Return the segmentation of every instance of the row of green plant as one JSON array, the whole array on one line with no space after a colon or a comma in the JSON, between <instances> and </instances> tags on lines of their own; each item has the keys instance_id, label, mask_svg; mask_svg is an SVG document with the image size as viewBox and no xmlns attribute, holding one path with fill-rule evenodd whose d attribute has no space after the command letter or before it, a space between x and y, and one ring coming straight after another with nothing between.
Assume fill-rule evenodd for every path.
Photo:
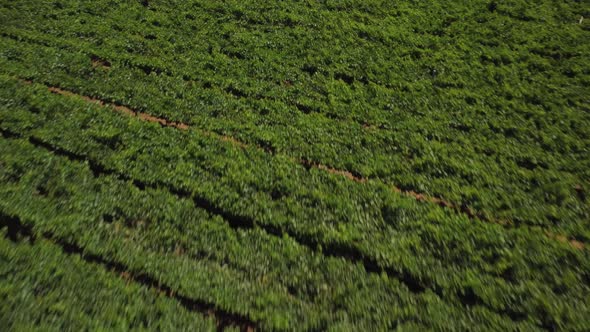
<instances>
[{"instance_id":1,"label":"row of green plant","mask_svg":"<svg viewBox=\"0 0 590 332\"><path fill-rule=\"evenodd\" d=\"M148 287L127 281L99 264L87 262L77 254L67 254L61 247L42 238L36 238L33 243L27 241L13 242L7 236L9 224L14 227L16 222L3 215L0 219L0 277L0 318L3 330L16 331L30 331L35 330L52 331L75 330L182 330L190 327L200 331L216 331L215 321L189 311L174 300L160 295Z\"/></svg>"},{"instance_id":2,"label":"row of green plant","mask_svg":"<svg viewBox=\"0 0 590 332\"><path fill-rule=\"evenodd\" d=\"M568 221L572 220L571 223L560 222L556 224L558 229L568 229L567 233L572 233L583 239L587 237L585 234L585 227L583 221L586 214L584 207L585 200L580 201L575 190L577 181L575 177L568 176L561 173L553 175L549 172L537 173L537 175L529 174L532 178L527 181L537 185L546 182L551 182L560 181L556 187L552 187L548 185L538 188L540 196L542 194L546 202L542 205L537 201L530 201L535 198L528 193L521 193L524 197L517 196L517 190L507 190L515 187L508 187L504 195L508 192L516 193L508 196L513 200L519 198L524 203L528 202L528 209L521 208L518 212L521 214L529 212L535 215L540 212L551 216L551 222L543 222L544 226L552 227L555 220L563 220ZM59 76L55 73L49 73L45 75L52 77L51 82L55 82L60 81L61 85L68 77ZM219 122L213 128L213 130L222 131L220 127L228 128L232 125L224 125L228 122ZM83 62L85 66L90 67L88 59L82 56L77 59ZM29 66L23 66L20 71L25 74L31 73ZM158 92L153 90L145 93L146 99ZM90 94L93 88L87 87L82 93ZM547 202L564 205L556 210L556 206L547 204ZM165 103L157 109L163 109L170 106ZM111 88L119 93L124 89L120 88ZM522 176L527 175L527 172L519 172L518 175ZM539 220L531 220L530 223L535 224L539 223ZM467 164L463 166L470 170L471 165ZM332 143L330 144L336 148L338 145ZM74 61L72 60L68 62L71 66ZM266 145L266 142L262 142L261 145ZM98 84L101 78L97 78ZM176 117L168 115L172 119ZM251 132L249 128L246 132ZM445 180L449 183L453 181ZM36 78L37 74L32 76ZM210 121L205 118L204 121ZM120 82L124 80L116 80Z\"/></svg>"},{"instance_id":3,"label":"row of green plant","mask_svg":"<svg viewBox=\"0 0 590 332\"><path fill-rule=\"evenodd\" d=\"M362 265L313 252L288 237L276 237L256 228L233 228L220 217L211 217L189 199L179 198L162 189L139 189L130 181L120 180L116 176L97 173L88 164L56 155L42 147L36 147L24 139L0 139L2 173L1 210L19 217L39 235L51 232L52 236L81 246L86 254L98 255L105 260L124 263L132 274L142 274L174 287L175 293L199 300L209 300L217 307L254 318L265 328L278 329L295 326L304 330L311 327L351 329L365 327L384 328L411 323L408 327L439 328L452 325L460 330L472 324L513 326L511 321L480 307L465 310L460 306L445 302L432 293L413 294L396 279L374 273L367 273ZM213 281L218 273L226 283L205 282L196 276L210 265L220 265L220 272L210 271ZM239 279L228 278L226 268L240 275ZM232 292L232 302L218 297L226 292ZM186 286L206 289L207 296ZM170 273L168 269L181 269L182 274ZM160 263L173 257L172 265ZM441 316L448 319L443 326Z\"/></svg>"},{"instance_id":4,"label":"row of green plant","mask_svg":"<svg viewBox=\"0 0 590 332\"><path fill-rule=\"evenodd\" d=\"M378 181L361 184L315 169L307 170L281 155L273 156L254 148L244 148L206 136L198 131L182 131L145 122L118 114L108 108L90 104L79 98L51 94L44 85L28 85L2 75L0 123L3 129L34 138L55 149L60 149L80 159L88 159L94 166L152 187L161 187L194 199L200 205L223 216L232 224L251 223L273 234L284 234L310 249L353 262L363 263L367 269L381 270L392 279L398 278L413 292L432 291L450 304L495 311L516 321L528 322L541 326L586 326L588 290L586 282L589 261L585 250L578 250L547 237L543 231L530 228L506 229L499 225L477 222L439 207L420 203L395 193ZM114 255L130 250L115 249L120 243L116 241L103 246ZM185 287L196 287L191 283Z\"/></svg>"},{"instance_id":5,"label":"row of green plant","mask_svg":"<svg viewBox=\"0 0 590 332\"><path fill-rule=\"evenodd\" d=\"M2 149L11 154L3 159L8 169L7 179L20 179L14 184L3 182L1 210L8 215L16 215L24 224L32 226L38 234L48 233L60 240L83 248L86 254L99 256L110 262L123 265L128 272L142 277L146 276L174 290L178 295L202 301L221 309L250 316L276 328L291 323L297 318L306 326L303 314L313 321L313 312L301 301L290 296L284 289L272 284L259 283L257 279L248 279L244 273L213 260L191 258L191 254L182 255L170 250L161 251L156 248L167 244L158 242L158 238L149 238L149 234L134 231L120 221L110 219L118 216L100 215L101 209L109 209L108 200L122 199L120 195L107 197L115 188L111 188L108 177L102 185L106 192L98 192L99 183L87 183L83 191L79 192L62 177L72 177L72 180L90 182L92 172L82 163L63 169L58 161L45 151L45 159L35 160L13 161L8 158L18 159L20 153L30 152L19 148L20 142L9 141L3 143ZM170 227L160 236L175 235L174 228ZM75 174L81 169L85 169L87 174ZM44 164L48 172L40 171ZM28 149L35 151L29 143ZM87 199L80 199L86 193ZM199 251L192 254L198 256ZM138 220L132 222L143 223Z\"/></svg>"},{"instance_id":6,"label":"row of green plant","mask_svg":"<svg viewBox=\"0 0 590 332\"><path fill-rule=\"evenodd\" d=\"M576 111L583 107L584 83L588 77L581 68L587 47L574 41L586 31L577 26L567 26L563 43L564 59L555 60L532 42L514 50L498 49L498 44L480 45L487 31L471 31L476 40L465 40L461 50L477 46L468 59L465 53L451 53L431 64L433 54L413 58L402 55L427 50L432 53L465 34L459 36L406 33L384 40L400 43L401 53L387 53L391 45L378 38L353 47L360 37L353 33L354 27L335 30L329 23L342 22L352 14L330 19L332 11L291 28L267 31L274 23L254 24L232 18L236 12L216 5L186 8L186 15L202 15L192 19L180 19L177 10L149 10L137 5L121 8L100 3L83 6L69 2L61 8L44 8L72 28L63 29L51 20L40 20L25 28L15 20L27 22L22 16L26 8L32 15L43 8L17 7L3 10L7 21L15 21L5 33L69 50L25 51L23 45L5 51L8 67L50 84L58 84L76 91L125 104L144 111L231 135L243 141L264 146L297 158L304 158L397 185L403 188L433 194L482 212L490 218L555 228L584 241L590 238L582 221L590 218L586 198L588 136L588 114ZM511 43L520 44L540 22L527 22L490 12L485 26L509 25L504 32ZM450 19L455 35L468 25L455 16L466 13L477 16L478 4L456 11ZM357 75L350 68L336 69L337 63L374 64ZM110 63L111 69L93 68L90 60L92 54ZM437 83L445 72L452 77L445 80L460 81L462 87L440 88L451 83ZM302 55L322 50L317 61L330 59L329 63L308 62ZM249 47L246 53L256 56L232 56L231 47ZM437 76L418 74L437 66L455 66L447 69L439 67ZM331 44L331 40L346 40L347 35L352 40L341 49ZM552 25L563 24L554 15L545 17ZM387 73L401 73L395 77L387 77L375 68L385 68ZM255 44L261 40L277 42L273 47ZM419 38L419 44L401 43L407 38ZM314 35L314 43L294 43ZM109 29L115 26L122 32L113 37ZM391 59L375 59L378 54L391 54ZM387 86L387 82L405 82L405 86ZM364 82L368 72L381 75ZM548 79L546 70L553 70L557 73ZM382 21L367 19L368 26ZM535 38L551 38L544 32ZM200 24L192 34L191 24ZM130 47L128 43L138 43L144 46ZM55 59L54 65L48 66L48 59ZM13 60L24 62L22 69ZM247 12L243 5L232 4ZM357 53L369 49L371 54ZM434 50L425 46L435 43Z\"/></svg>"}]
</instances>

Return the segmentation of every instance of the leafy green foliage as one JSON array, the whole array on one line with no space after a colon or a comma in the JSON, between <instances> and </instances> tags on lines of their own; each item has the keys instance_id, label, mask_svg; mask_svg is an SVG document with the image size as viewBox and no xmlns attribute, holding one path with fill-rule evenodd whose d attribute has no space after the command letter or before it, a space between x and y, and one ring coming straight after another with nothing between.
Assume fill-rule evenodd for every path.
<instances>
[{"instance_id":1,"label":"leafy green foliage","mask_svg":"<svg viewBox=\"0 0 590 332\"><path fill-rule=\"evenodd\" d=\"M578 249L555 239L555 235L589 241L590 121L587 104L590 87L588 25L576 20L585 13L582 3L542 1L532 6L522 1L423 2L357 1L168 1L136 2L19 1L0 4L0 142L0 212L18 218L40 236L75 244L90 254L118 264L129 271L162 282L183 297L201 301L254 322L264 329L468 329L491 326L503 329L588 329L590 263L586 248ZM55 87L192 126L185 131L131 118L79 97L49 93L46 87ZM392 186L442 198L497 223L487 223L443 207L417 201L391 190ZM318 168L306 168L299 159L354 173L368 180L362 184ZM229 136L247 145L237 145L206 132Z\"/></svg>"},{"instance_id":2,"label":"leafy green foliage","mask_svg":"<svg viewBox=\"0 0 590 332\"><path fill-rule=\"evenodd\" d=\"M99 265L85 262L79 255L65 253L55 244L42 240L30 244L25 242L13 243L3 237L0 241L0 297L2 301L0 308L0 319L3 323L3 328L9 330L50 330L55 331L80 329L133 330L144 329L182 329L190 326L203 331L215 331L215 325L213 319L206 319L199 315L194 315L176 301L159 295L145 286L129 283Z\"/></svg>"}]
</instances>

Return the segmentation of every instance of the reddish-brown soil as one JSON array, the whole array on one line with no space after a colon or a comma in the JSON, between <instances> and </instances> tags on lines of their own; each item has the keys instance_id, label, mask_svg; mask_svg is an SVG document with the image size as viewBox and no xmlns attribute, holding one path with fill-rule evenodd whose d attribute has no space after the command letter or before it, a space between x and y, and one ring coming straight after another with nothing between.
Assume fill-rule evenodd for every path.
<instances>
[{"instance_id":1,"label":"reddish-brown soil","mask_svg":"<svg viewBox=\"0 0 590 332\"><path fill-rule=\"evenodd\" d=\"M183 130L187 130L191 128L188 124L172 121L142 112L135 111L128 107L107 102L94 98L82 95L56 87L47 87L50 92L61 95L80 98L86 101L103 106L112 108L121 113L135 117L148 122L157 123L163 126L172 127ZM460 206L440 198L423 194L410 190L403 190L396 186L391 186L392 191L411 197L418 201L434 204L466 214L470 219L477 219L502 225L509 225L510 221L500 220L493 220L480 213L475 212L470 208L466 206ZM312 167L333 174L341 176L358 183L366 183L368 179L354 174L349 171L337 169L308 160L293 160L308 168ZM216 137L222 141L228 142L242 148L248 148L250 145L235 138L227 135L222 135L209 131L196 129L208 136ZM549 237L561 242L568 243L573 247L580 250L585 248L585 244L579 241L573 239L569 239L565 236L546 232ZM263 147L255 146L255 147L266 151ZM25 83L32 84L30 80ZM582 190L577 188L575 189L579 192Z\"/></svg>"}]
</instances>

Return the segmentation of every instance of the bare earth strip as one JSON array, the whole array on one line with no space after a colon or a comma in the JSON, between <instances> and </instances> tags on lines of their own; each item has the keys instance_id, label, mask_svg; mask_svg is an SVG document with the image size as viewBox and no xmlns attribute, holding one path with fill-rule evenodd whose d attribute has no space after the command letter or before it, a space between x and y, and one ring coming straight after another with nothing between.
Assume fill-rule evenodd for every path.
<instances>
[{"instance_id":1,"label":"bare earth strip","mask_svg":"<svg viewBox=\"0 0 590 332\"><path fill-rule=\"evenodd\" d=\"M214 132L192 127L184 123L171 121L163 118L153 116L147 113L136 111L128 107L107 102L99 99L81 95L58 87L47 87L50 92L60 95L79 98L92 103L111 108L120 113L135 117L141 120L159 124L163 126L176 128L182 130L196 129L205 135L215 137L222 141L229 142L242 148L251 146L230 136L218 134ZM502 225L509 225L511 221L503 220L497 220L491 219L478 212L473 211L470 207L458 205L440 198L423 194L410 190L404 190L392 184L391 190L409 197L411 197L418 201L435 204L444 208L449 208L466 215L472 219L477 219ZM305 159L299 160L292 159L293 161L302 165L307 168L315 168L333 174L342 176L352 181L359 183L366 183L369 179L356 175L349 171L337 169ZM563 235L556 234L546 231L545 233L548 237L564 243L568 243L573 247L580 250L585 249L585 244L575 239L569 239ZM34 84L29 80L20 80L28 84ZM269 152L265 149L258 146L253 147Z\"/></svg>"}]
</instances>

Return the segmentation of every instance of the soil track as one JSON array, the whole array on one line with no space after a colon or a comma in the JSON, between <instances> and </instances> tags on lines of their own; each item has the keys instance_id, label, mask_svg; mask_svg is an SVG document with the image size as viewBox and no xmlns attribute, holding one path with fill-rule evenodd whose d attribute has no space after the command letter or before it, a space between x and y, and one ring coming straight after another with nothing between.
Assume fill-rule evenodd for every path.
<instances>
[{"instance_id":1,"label":"soil track","mask_svg":"<svg viewBox=\"0 0 590 332\"><path fill-rule=\"evenodd\" d=\"M88 102L111 108L120 113L139 118L140 120L159 124L162 126L176 128L182 130L187 130L191 129L196 130L207 136L215 137L223 141L233 144L242 148L247 148L252 146L233 137L219 134L214 132L192 127L185 123L172 121L143 112L136 111L126 106L108 102L95 98L78 94L74 92L57 87L49 86L46 88L52 93L70 97L79 98ZM469 206L461 206L437 197L416 192L412 190L404 190L394 185L390 185L391 190L421 202L435 204L444 208L448 208L460 213L467 215L470 219L477 219L505 226L511 225L511 222L506 220L491 219L480 212L473 211ZM308 169L313 168L344 177L352 181L359 183L365 183L370 180L346 170L337 169L312 161L306 159L296 160L292 158L293 161L302 165ZM586 247L584 243L574 239L569 239L563 235L556 234L546 231L545 234L549 237L563 243L568 243L573 247L577 249L582 250ZM255 148L260 149L268 153L274 153L265 148L254 144ZM20 80L28 84L36 84L29 80Z\"/></svg>"}]
</instances>

